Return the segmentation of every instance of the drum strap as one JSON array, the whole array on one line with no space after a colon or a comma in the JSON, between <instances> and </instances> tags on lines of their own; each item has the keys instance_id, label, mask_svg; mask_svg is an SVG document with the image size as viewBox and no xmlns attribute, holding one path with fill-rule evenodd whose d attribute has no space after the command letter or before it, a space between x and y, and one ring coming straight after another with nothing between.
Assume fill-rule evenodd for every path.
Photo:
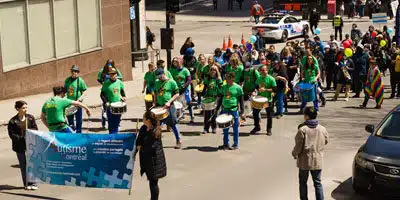
<instances>
[{"instance_id":1,"label":"drum strap","mask_svg":"<svg viewBox=\"0 0 400 200\"><path fill-rule=\"evenodd\" d=\"M76 102L78 100L79 86L79 81L80 77L77 77L77 85L76 96L76 100L75 98ZM69 77L69 84L72 84L72 77Z\"/></svg>"},{"instance_id":2,"label":"drum strap","mask_svg":"<svg viewBox=\"0 0 400 200\"><path fill-rule=\"evenodd\" d=\"M169 80L165 80L167 81L164 81L158 90L158 93L160 93L160 92L164 86Z\"/></svg>"}]
</instances>

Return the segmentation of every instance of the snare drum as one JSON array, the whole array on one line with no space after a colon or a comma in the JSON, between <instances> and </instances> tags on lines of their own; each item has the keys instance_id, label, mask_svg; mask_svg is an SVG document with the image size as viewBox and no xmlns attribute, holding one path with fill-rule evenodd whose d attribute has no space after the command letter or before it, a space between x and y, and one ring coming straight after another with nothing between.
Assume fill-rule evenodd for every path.
<instances>
[{"instance_id":1,"label":"snare drum","mask_svg":"<svg viewBox=\"0 0 400 200\"><path fill-rule=\"evenodd\" d=\"M153 105L153 98L152 94L146 94L144 100L145 100L145 104L146 110L149 110Z\"/></svg>"},{"instance_id":2,"label":"snare drum","mask_svg":"<svg viewBox=\"0 0 400 200\"><path fill-rule=\"evenodd\" d=\"M303 102L311 102L315 100L316 98L316 96L315 85L310 83L299 83L298 86L300 90L300 92L301 98Z\"/></svg>"},{"instance_id":3,"label":"snare drum","mask_svg":"<svg viewBox=\"0 0 400 200\"><path fill-rule=\"evenodd\" d=\"M110 112L115 115L119 115L123 114L127 112L127 106L125 102L115 102L110 104Z\"/></svg>"},{"instance_id":4,"label":"snare drum","mask_svg":"<svg viewBox=\"0 0 400 200\"><path fill-rule=\"evenodd\" d=\"M268 107L268 98L261 96L254 96L256 97L252 97L251 102L251 104L252 108L262 110L260 109L264 109Z\"/></svg>"},{"instance_id":5,"label":"snare drum","mask_svg":"<svg viewBox=\"0 0 400 200\"><path fill-rule=\"evenodd\" d=\"M224 114L219 115L216 119L216 122L219 128L225 129L231 127L234 123L234 119L232 115Z\"/></svg>"},{"instance_id":6,"label":"snare drum","mask_svg":"<svg viewBox=\"0 0 400 200\"><path fill-rule=\"evenodd\" d=\"M74 106L69 106L71 107L66 108L65 113L66 116L70 116L75 114L78 110L78 107Z\"/></svg>"},{"instance_id":7,"label":"snare drum","mask_svg":"<svg viewBox=\"0 0 400 200\"><path fill-rule=\"evenodd\" d=\"M152 109L151 108L151 112L152 112L157 116L155 117L159 120L163 120L167 118L169 114L167 109L166 109L162 107L157 107Z\"/></svg>"},{"instance_id":8,"label":"snare drum","mask_svg":"<svg viewBox=\"0 0 400 200\"><path fill-rule=\"evenodd\" d=\"M180 118L182 114L183 104L180 102L176 100L175 102L174 100L174 105L176 109L176 114L177 118Z\"/></svg>"},{"instance_id":9,"label":"snare drum","mask_svg":"<svg viewBox=\"0 0 400 200\"><path fill-rule=\"evenodd\" d=\"M204 84L200 84L195 87L195 92L197 93L201 93L202 92L204 88Z\"/></svg>"},{"instance_id":10,"label":"snare drum","mask_svg":"<svg viewBox=\"0 0 400 200\"><path fill-rule=\"evenodd\" d=\"M210 111L216 109L217 103L216 104L216 99L214 98L209 98L211 97L207 98L206 98L202 101L201 108L206 111Z\"/></svg>"}]
</instances>

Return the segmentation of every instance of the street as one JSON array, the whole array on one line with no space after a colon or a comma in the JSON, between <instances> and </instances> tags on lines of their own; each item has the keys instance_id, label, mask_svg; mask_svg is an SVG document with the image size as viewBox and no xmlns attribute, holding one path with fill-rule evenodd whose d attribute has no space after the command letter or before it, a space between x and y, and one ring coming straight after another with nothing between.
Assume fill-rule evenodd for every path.
<instances>
[{"instance_id":1,"label":"street","mask_svg":"<svg viewBox=\"0 0 400 200\"><path fill-rule=\"evenodd\" d=\"M167 164L167 177L160 180L160 199L165 200L267 200L291 200L298 199L298 169L295 161L291 155L298 124L303 122L303 116L295 114L299 108L299 104L289 103L289 114L278 120L274 118L272 136L261 135L253 136L247 135L253 127L253 120L248 118L246 126L240 128L239 151L223 151L215 148L222 144L222 130L218 130L217 134L211 134L201 135L203 123L203 116L196 110L195 125L188 125L188 117L180 123L179 127L183 136L183 148L179 150L173 149L175 142L173 134L164 131L163 142ZM318 117L319 123L326 127L330 135L329 142L325 151L322 177L325 199L346 200L360 200L375 199L379 197L362 197L355 194L351 187L351 174L353 158L357 150L365 141L369 134L364 131L365 124L377 124L392 108L400 103L399 99L385 99L381 110L373 109L375 103L371 99L368 106L372 109L357 109L363 99L351 99L347 103L340 97L337 102L328 101L327 106L321 109ZM11 149L11 142L7 134L7 126L0 126L0 182L0 200L29 199L149 199L148 183L146 177L140 177L139 170L139 163L135 162L135 171L132 191L132 195L128 196L128 190L91 189L72 187L65 187L42 184L38 190L33 192L23 190L22 183L15 153ZM240 43L242 32L247 41L251 33L251 25L247 22L200 22L180 21L174 26L175 32L175 49L171 52L173 56L179 55L180 46L188 36L193 38L196 54L212 54L215 48L222 48L222 38L231 35L234 43ZM144 110L144 103L139 85L128 100L128 113L122 116L121 132L136 132L137 123L142 117ZM84 121L84 132L106 132L100 128L100 109L96 107L93 111L93 116ZM156 48L160 48L160 40L159 29L165 26L164 22L148 21L146 25L150 27L156 34ZM331 23L323 22L319 26L322 30L321 36L322 40L327 40L332 32ZM315 199L312 182L309 178L309 199ZM385 97L389 96L389 77L384 78L386 92ZM364 32L368 27L370 22L362 22L357 25ZM351 23L346 23L343 34L350 31ZM276 43L276 48L278 52L286 44ZM46 130L42 123L38 120L39 130ZM333 91L326 93L328 100L332 99ZM265 134L265 117L262 121L262 130ZM165 51L161 51L161 57L165 59ZM32 106L28 109L40 109ZM5 113L11 117L14 113Z\"/></svg>"}]
</instances>

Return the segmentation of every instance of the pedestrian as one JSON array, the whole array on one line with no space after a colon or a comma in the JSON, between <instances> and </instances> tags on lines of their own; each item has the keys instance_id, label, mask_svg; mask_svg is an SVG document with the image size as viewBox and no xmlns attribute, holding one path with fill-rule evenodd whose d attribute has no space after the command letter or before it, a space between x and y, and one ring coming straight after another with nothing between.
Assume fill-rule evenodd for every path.
<instances>
[{"instance_id":1,"label":"pedestrian","mask_svg":"<svg viewBox=\"0 0 400 200\"><path fill-rule=\"evenodd\" d=\"M340 46L340 42L335 39L335 35L333 34L330 35L330 41L329 39L328 44L331 48L335 48L338 49Z\"/></svg>"},{"instance_id":2,"label":"pedestrian","mask_svg":"<svg viewBox=\"0 0 400 200\"><path fill-rule=\"evenodd\" d=\"M263 51L264 51L265 47L265 43L264 39L262 35L263 34L263 30L262 29L258 29L258 31L256 35L257 40L256 41L254 44L254 46L255 50L260 52Z\"/></svg>"},{"instance_id":3,"label":"pedestrian","mask_svg":"<svg viewBox=\"0 0 400 200\"><path fill-rule=\"evenodd\" d=\"M254 18L255 19L255 23L258 24L259 22L260 16L263 15L264 15L264 10L262 6L257 2L259 1L254 1L254 4L251 9L251 14Z\"/></svg>"},{"instance_id":4,"label":"pedestrian","mask_svg":"<svg viewBox=\"0 0 400 200\"><path fill-rule=\"evenodd\" d=\"M183 57L186 53L188 48L194 48L195 46L193 42L191 37L187 37L185 41L180 50L180 55L183 55Z\"/></svg>"},{"instance_id":5,"label":"pedestrian","mask_svg":"<svg viewBox=\"0 0 400 200\"><path fill-rule=\"evenodd\" d=\"M295 62L297 58L297 53L293 52L293 55L290 48L292 47L284 47L284 48L281 55L282 60L285 64L288 77L288 82L289 90L287 96L288 97L290 101L294 102L295 95L294 93L292 81L293 81L295 76L298 72L298 66Z\"/></svg>"},{"instance_id":6,"label":"pedestrian","mask_svg":"<svg viewBox=\"0 0 400 200\"><path fill-rule=\"evenodd\" d=\"M71 76L66 79L64 83L64 88L66 88L67 92L67 99L71 99L70 100L82 102L84 97L86 96L87 86L84 81L79 75L80 71L78 66L77 65L73 65L71 69ZM78 108L76 113L72 115L67 116L69 126L77 133L82 133L82 108ZM74 118L76 119L76 123L75 125Z\"/></svg>"},{"instance_id":7,"label":"pedestrian","mask_svg":"<svg viewBox=\"0 0 400 200\"><path fill-rule=\"evenodd\" d=\"M156 68L154 64L155 63L150 62L148 65L148 70L145 74L144 78L143 85L142 93L148 94L152 94L154 91L155 76L154 72Z\"/></svg>"},{"instance_id":8,"label":"pedestrian","mask_svg":"<svg viewBox=\"0 0 400 200\"><path fill-rule=\"evenodd\" d=\"M279 63L276 59L273 63L273 67L270 71L270 75L275 78L276 85L276 89L274 98L275 98L276 111L273 115L278 119L279 119L283 117L284 109L285 94L286 90L288 87L288 77L286 68L286 64L283 62Z\"/></svg>"},{"instance_id":9,"label":"pedestrian","mask_svg":"<svg viewBox=\"0 0 400 200\"><path fill-rule=\"evenodd\" d=\"M337 14L334 18L332 22L332 25L335 31L335 40L339 39L337 38L339 32L340 35L340 41L342 41L342 29L344 25L343 22L343 18L341 17L342 16Z\"/></svg>"},{"instance_id":10,"label":"pedestrian","mask_svg":"<svg viewBox=\"0 0 400 200\"><path fill-rule=\"evenodd\" d=\"M349 0L349 8L348 19L353 18L354 18L356 11L356 2L355 0L351 0L350 2Z\"/></svg>"},{"instance_id":11,"label":"pedestrian","mask_svg":"<svg viewBox=\"0 0 400 200\"><path fill-rule=\"evenodd\" d=\"M314 31L318 26L319 20L320 20L320 16L315 7L311 12L310 15L310 29L313 35L315 34Z\"/></svg>"},{"instance_id":12,"label":"pedestrian","mask_svg":"<svg viewBox=\"0 0 400 200\"><path fill-rule=\"evenodd\" d=\"M375 98L376 104L375 109L380 109L383 102L384 96L384 84L382 79L382 75L375 59L371 58L369 62L369 64L370 68L368 69L367 80L365 84L364 89L365 94L364 101L362 105L360 105L360 108L366 108L368 101L371 96Z\"/></svg>"},{"instance_id":13,"label":"pedestrian","mask_svg":"<svg viewBox=\"0 0 400 200\"><path fill-rule=\"evenodd\" d=\"M362 44L360 44L356 47L356 51L352 58L352 59L354 63L354 70L352 74L355 96L354 94L353 98L359 98L361 92L364 87L364 83L366 82L367 74L367 66L369 58L369 56L365 51L364 53L364 48Z\"/></svg>"},{"instance_id":14,"label":"pedestrian","mask_svg":"<svg viewBox=\"0 0 400 200\"><path fill-rule=\"evenodd\" d=\"M23 183L25 190L37 190L38 186L33 182L28 182L26 174L27 165L26 156L26 150L25 133L27 129L34 130L38 130L37 124L36 124L34 116L27 113L27 109L28 107L25 101L20 100L15 102L15 109L17 110L17 114L9 120L7 128L9 136L12 141L12 149L16 154L19 162L19 166Z\"/></svg>"},{"instance_id":15,"label":"pedestrian","mask_svg":"<svg viewBox=\"0 0 400 200\"><path fill-rule=\"evenodd\" d=\"M326 99L323 91L322 90L324 78L324 76L326 69L325 64L323 60L323 54L320 52L318 52L314 54L316 59L317 59L320 72L320 77L318 78L317 85L317 93L321 102L321 107L325 107L326 103Z\"/></svg>"},{"instance_id":16,"label":"pedestrian","mask_svg":"<svg viewBox=\"0 0 400 200\"><path fill-rule=\"evenodd\" d=\"M158 80L155 84L155 98L156 106L165 107L163 108L168 109L168 116L164 122L166 125L170 126L175 136L176 142L175 149L181 149L182 143L177 125L178 121L177 116L176 109L173 102L179 97L179 89L177 84L172 78L168 78L165 73L164 69L159 68L155 72L156 77Z\"/></svg>"},{"instance_id":17,"label":"pedestrian","mask_svg":"<svg viewBox=\"0 0 400 200\"><path fill-rule=\"evenodd\" d=\"M146 46L147 44L146 49L150 48L149 47L153 50L154 50L153 43L155 40L155 34L151 32L150 28L147 25L146 27Z\"/></svg>"},{"instance_id":18,"label":"pedestrian","mask_svg":"<svg viewBox=\"0 0 400 200\"><path fill-rule=\"evenodd\" d=\"M399 52L396 52L397 56L395 57L395 61L394 65L391 65L390 72L390 78L391 90L391 94L390 98L394 98L395 97L400 98L400 57ZM396 88L397 90L397 96L396 93Z\"/></svg>"},{"instance_id":19,"label":"pedestrian","mask_svg":"<svg viewBox=\"0 0 400 200\"><path fill-rule=\"evenodd\" d=\"M354 70L354 64L352 60L342 55L345 52L341 51L338 53L341 54L341 58L338 62L338 73L337 77L338 81L335 94L333 98L333 102L337 100L343 85L345 88L345 101L349 100L350 91L352 80L350 73Z\"/></svg>"},{"instance_id":20,"label":"pedestrian","mask_svg":"<svg viewBox=\"0 0 400 200\"><path fill-rule=\"evenodd\" d=\"M354 47L355 45L356 47L359 42L360 40L361 42L362 35L361 31L357 28L357 24L355 22L352 26L351 35L351 39L354 43Z\"/></svg>"},{"instance_id":21,"label":"pedestrian","mask_svg":"<svg viewBox=\"0 0 400 200\"><path fill-rule=\"evenodd\" d=\"M359 16L360 18L364 17L364 13L366 2L368 0L359 0L360 2L359 1L359 6L358 9L359 7L358 13L359 11Z\"/></svg>"},{"instance_id":22,"label":"pedestrian","mask_svg":"<svg viewBox=\"0 0 400 200\"><path fill-rule=\"evenodd\" d=\"M304 112L304 120L306 121L298 126L298 131L295 137L295 145L292 154L293 158L297 160L297 166L299 169L299 191L301 200L308 200L308 190L307 183L310 172L311 174L314 185L315 190L316 200L324 200L323 187L321 181L322 168L323 160L323 152L325 147L328 143L328 133L325 127L319 124L317 118L318 112L312 107L307 107Z\"/></svg>"},{"instance_id":23,"label":"pedestrian","mask_svg":"<svg viewBox=\"0 0 400 200\"><path fill-rule=\"evenodd\" d=\"M121 102L126 102L126 96L123 82L117 78L118 74L115 68L110 68L109 73L110 79L106 80L103 84L100 95L103 103L104 104L106 105L106 110L108 122L108 130L110 134L114 134L118 133L119 128L121 119L121 114L115 114L111 112L111 105L112 103Z\"/></svg>"},{"instance_id":24,"label":"pedestrian","mask_svg":"<svg viewBox=\"0 0 400 200\"><path fill-rule=\"evenodd\" d=\"M345 1L341 0L340 6L339 9L339 14L340 16L344 16L345 9L344 2Z\"/></svg>"},{"instance_id":25,"label":"pedestrian","mask_svg":"<svg viewBox=\"0 0 400 200\"><path fill-rule=\"evenodd\" d=\"M151 200L158 200L160 191L159 189L158 182L159 180L167 175L167 170L166 161L161 138L161 132L160 123L154 113L147 111L143 117L143 124L140 129L138 137L136 143L136 147L135 158L138 151L139 152L140 166L140 175L146 174L149 184L151 196Z\"/></svg>"},{"instance_id":26,"label":"pedestrian","mask_svg":"<svg viewBox=\"0 0 400 200\"><path fill-rule=\"evenodd\" d=\"M89 108L85 105L78 101L75 101L65 98L65 88L62 86L57 86L53 88L54 97L49 98L42 107L41 115L41 119L44 125L52 132L56 132L73 133L74 131L70 128L65 120L65 109L71 106L75 106L80 107L85 109L88 116L91 114Z\"/></svg>"},{"instance_id":27,"label":"pedestrian","mask_svg":"<svg viewBox=\"0 0 400 200\"><path fill-rule=\"evenodd\" d=\"M218 0L213 0L213 7L214 11L218 11Z\"/></svg>"}]
</instances>

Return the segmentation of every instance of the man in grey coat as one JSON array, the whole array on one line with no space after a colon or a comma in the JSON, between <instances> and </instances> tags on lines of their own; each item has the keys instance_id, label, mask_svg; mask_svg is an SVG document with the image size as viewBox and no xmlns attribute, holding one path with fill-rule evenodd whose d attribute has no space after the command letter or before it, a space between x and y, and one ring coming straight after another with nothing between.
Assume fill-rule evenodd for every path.
<instances>
[{"instance_id":1,"label":"man in grey coat","mask_svg":"<svg viewBox=\"0 0 400 200\"><path fill-rule=\"evenodd\" d=\"M321 182L321 177L323 157L323 151L328 142L328 133L325 127L318 124L317 117L317 111L312 107L307 107L304 112L304 116L305 122L299 125L297 134L295 138L295 146L292 152L292 156L297 160L297 166L299 169L299 180L300 200L308 200L307 182L310 172L312 177L314 185L316 196L316 200L324 200L323 189Z\"/></svg>"}]
</instances>

